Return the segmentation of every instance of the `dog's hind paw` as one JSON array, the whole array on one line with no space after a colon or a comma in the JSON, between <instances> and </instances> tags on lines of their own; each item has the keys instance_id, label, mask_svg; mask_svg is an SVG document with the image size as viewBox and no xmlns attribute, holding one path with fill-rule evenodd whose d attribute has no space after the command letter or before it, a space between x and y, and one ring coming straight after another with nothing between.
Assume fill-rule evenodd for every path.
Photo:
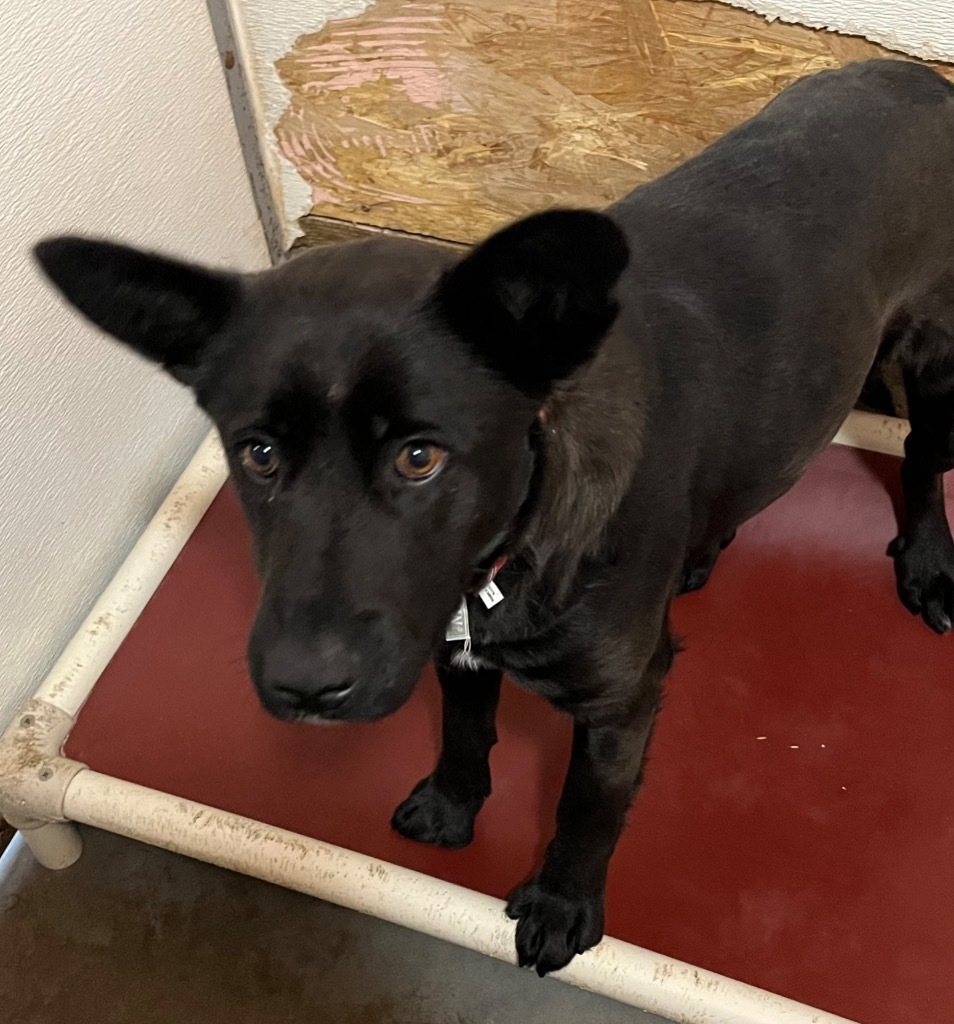
<instances>
[{"instance_id":1,"label":"dog's hind paw","mask_svg":"<svg viewBox=\"0 0 954 1024\"><path fill-rule=\"evenodd\" d=\"M954 626L954 544L948 534L936 540L920 541L900 535L889 547L888 553L894 559L898 593L903 604L914 614L921 616L930 628L939 634L948 633Z\"/></svg>"},{"instance_id":2,"label":"dog's hind paw","mask_svg":"<svg viewBox=\"0 0 954 1024\"><path fill-rule=\"evenodd\" d=\"M708 565L685 568L677 591L680 595L701 589L707 582L712 570L714 563Z\"/></svg>"},{"instance_id":3,"label":"dog's hind paw","mask_svg":"<svg viewBox=\"0 0 954 1024\"><path fill-rule=\"evenodd\" d=\"M550 889L537 879L533 879L515 891L507 905L506 914L517 921L516 944L519 966L533 967L540 977L565 967L573 958L598 944L603 935L604 899L602 892L595 896L567 896Z\"/></svg>"},{"instance_id":4,"label":"dog's hind paw","mask_svg":"<svg viewBox=\"0 0 954 1024\"><path fill-rule=\"evenodd\" d=\"M731 544L737 534L735 530L705 554L686 564L678 587L677 594L683 594L695 591L702 588L708 580L721 552Z\"/></svg>"},{"instance_id":5,"label":"dog's hind paw","mask_svg":"<svg viewBox=\"0 0 954 1024\"><path fill-rule=\"evenodd\" d=\"M484 800L456 802L436 787L432 776L419 782L410 795L395 811L391 823L393 828L404 837L420 842L453 849L465 847L473 840L474 820Z\"/></svg>"}]
</instances>

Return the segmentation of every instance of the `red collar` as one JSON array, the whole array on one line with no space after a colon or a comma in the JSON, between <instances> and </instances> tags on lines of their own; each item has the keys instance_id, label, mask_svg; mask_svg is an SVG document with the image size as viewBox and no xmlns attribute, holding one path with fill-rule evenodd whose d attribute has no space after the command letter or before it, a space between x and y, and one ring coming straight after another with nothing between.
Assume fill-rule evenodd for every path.
<instances>
[{"instance_id":1,"label":"red collar","mask_svg":"<svg viewBox=\"0 0 954 1024\"><path fill-rule=\"evenodd\" d=\"M509 561L509 556L505 555L500 555L492 564L491 568L478 589L488 586L496 577Z\"/></svg>"}]
</instances>

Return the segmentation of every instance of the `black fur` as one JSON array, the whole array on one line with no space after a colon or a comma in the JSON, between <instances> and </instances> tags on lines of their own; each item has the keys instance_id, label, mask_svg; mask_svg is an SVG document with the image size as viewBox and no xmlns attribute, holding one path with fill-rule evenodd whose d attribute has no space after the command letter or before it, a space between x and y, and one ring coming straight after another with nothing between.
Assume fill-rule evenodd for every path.
<instances>
[{"instance_id":1,"label":"black fur","mask_svg":"<svg viewBox=\"0 0 954 1024\"><path fill-rule=\"evenodd\" d=\"M545 398L557 380L563 379L591 358L618 313L618 305L612 291L629 258L626 241L618 227L606 217L590 211L557 210L536 215L509 226L479 246L446 275L437 292L439 312L459 336L469 341L480 358L529 394ZM598 254L596 259L581 259L581 254Z\"/></svg>"},{"instance_id":2,"label":"black fur","mask_svg":"<svg viewBox=\"0 0 954 1024\"><path fill-rule=\"evenodd\" d=\"M196 370L203 359L207 342L219 331L235 307L238 296L237 280L227 275L198 269L175 261L155 257L111 242L70 238L52 238L38 243L34 253L51 279L58 284L66 297L95 324L158 363L183 383L194 384Z\"/></svg>"},{"instance_id":3,"label":"black fur","mask_svg":"<svg viewBox=\"0 0 954 1024\"><path fill-rule=\"evenodd\" d=\"M539 872L510 901L520 961L544 975L600 940L606 867L638 785L663 682L676 650L666 623L674 594L703 584L736 527L783 493L831 438L861 392L873 364L902 366L912 426L903 467L905 518L892 549L902 601L939 633L954 622L954 547L945 514L941 475L954 466L954 90L930 69L905 62L870 62L804 79L705 152L604 212L552 211L508 227L461 260L423 244L383 238L314 251L264 274L241 277L202 270L104 243L65 238L41 243L36 254L52 280L90 319L189 383L220 431L252 531L262 582L261 604L249 643L249 669L265 707L284 718L367 719L387 714L407 699L427 658L436 657L444 696L444 746L436 769L395 813L394 827L413 839L454 847L467 843L490 785L488 761L502 670L574 716L573 750L554 838ZM475 641L470 657L442 635L462 593L467 593ZM498 579L506 600L489 611L471 595L476 582L501 552L510 556ZM423 483L402 477L395 460L409 443L419 464L444 450L440 471Z\"/></svg>"}]
</instances>

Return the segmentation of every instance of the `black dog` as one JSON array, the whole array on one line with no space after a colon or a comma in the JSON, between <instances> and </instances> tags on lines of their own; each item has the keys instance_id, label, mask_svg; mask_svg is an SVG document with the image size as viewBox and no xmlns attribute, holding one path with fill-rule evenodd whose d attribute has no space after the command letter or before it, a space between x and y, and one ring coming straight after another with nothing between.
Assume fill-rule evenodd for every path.
<instances>
[{"instance_id":1,"label":"black dog","mask_svg":"<svg viewBox=\"0 0 954 1024\"><path fill-rule=\"evenodd\" d=\"M444 744L437 767L396 811L393 825L408 838L454 847L466 844L490 787L488 760L502 670L574 717L573 750L554 837L540 870L510 901L520 963L552 972L601 939L606 868L637 787L662 684L675 653L666 617L675 594L702 585L737 526L784 493L832 438L877 362L897 360L903 367L912 428L902 469L907 520L892 548L902 600L940 634L954 621L954 547L945 516L941 474L954 466L954 88L924 65L874 61L804 79L704 153L605 211L542 212L502 230L462 259L434 246L384 238L314 250L269 272L244 277L207 271L103 242L60 237L36 247L45 272L87 317L189 385L219 429L252 531L263 591L247 657L263 705L288 720L372 719L392 712L408 698L427 659L436 657L444 696Z\"/></svg>"}]
</instances>

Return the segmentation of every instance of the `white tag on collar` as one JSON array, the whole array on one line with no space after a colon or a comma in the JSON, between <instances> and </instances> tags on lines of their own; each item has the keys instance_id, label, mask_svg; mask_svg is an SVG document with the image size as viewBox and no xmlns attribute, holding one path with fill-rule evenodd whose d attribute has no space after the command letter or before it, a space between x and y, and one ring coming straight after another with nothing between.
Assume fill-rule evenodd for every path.
<instances>
[{"instance_id":1,"label":"white tag on collar","mask_svg":"<svg viewBox=\"0 0 954 1024\"><path fill-rule=\"evenodd\" d=\"M445 633L445 642L463 642L468 646L471 640L468 611L466 598L462 598L460 605L448 624Z\"/></svg>"},{"instance_id":2,"label":"white tag on collar","mask_svg":"<svg viewBox=\"0 0 954 1024\"><path fill-rule=\"evenodd\" d=\"M486 608L490 609L504 600L504 595L492 578L485 586L478 591L478 595Z\"/></svg>"}]
</instances>

